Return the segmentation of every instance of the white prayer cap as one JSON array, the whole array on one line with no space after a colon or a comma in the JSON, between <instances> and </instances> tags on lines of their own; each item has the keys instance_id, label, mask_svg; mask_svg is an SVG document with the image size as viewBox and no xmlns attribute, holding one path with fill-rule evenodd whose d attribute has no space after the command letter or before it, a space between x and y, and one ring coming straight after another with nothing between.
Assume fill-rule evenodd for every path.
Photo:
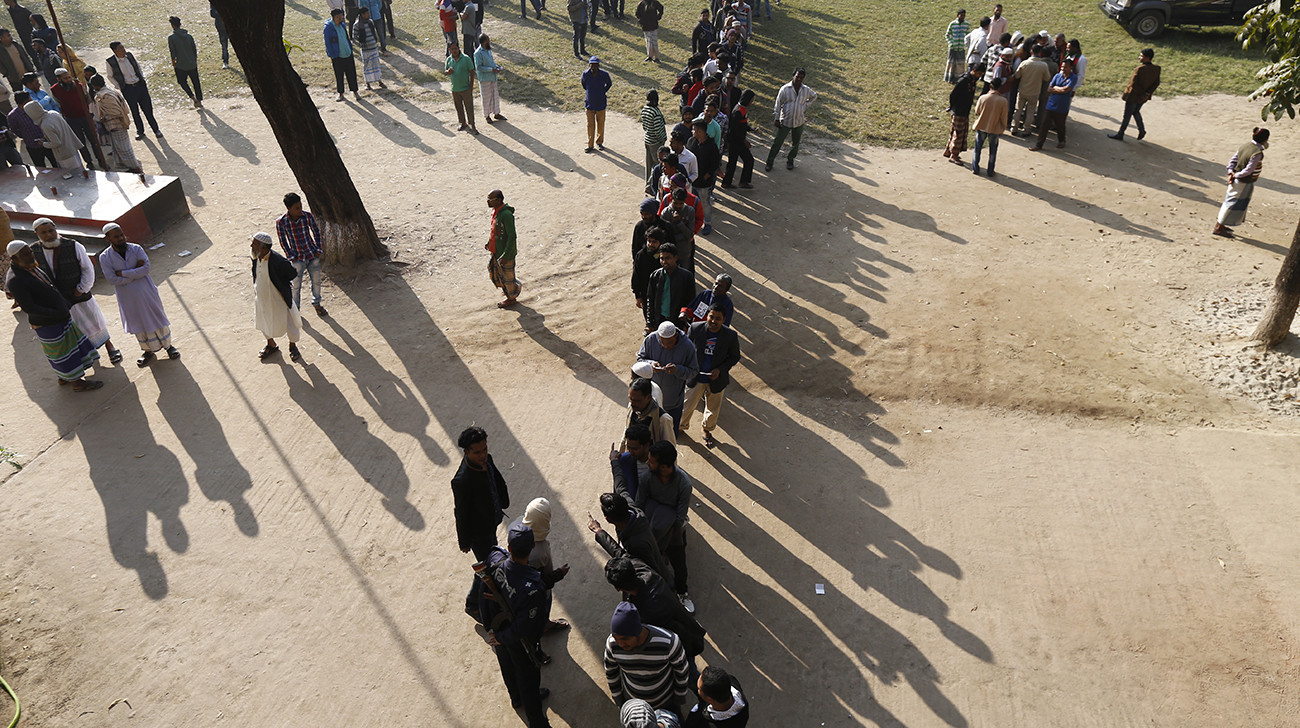
<instances>
[{"instance_id":1,"label":"white prayer cap","mask_svg":"<svg viewBox=\"0 0 1300 728\"><path fill-rule=\"evenodd\" d=\"M662 339L672 338L678 336L680 332L674 324L670 321L664 321L659 326L656 332L658 337Z\"/></svg>"},{"instance_id":2,"label":"white prayer cap","mask_svg":"<svg viewBox=\"0 0 1300 728\"><path fill-rule=\"evenodd\" d=\"M649 379L653 377L654 372L652 362L643 360L633 364L631 369L632 373L638 377Z\"/></svg>"},{"instance_id":3,"label":"white prayer cap","mask_svg":"<svg viewBox=\"0 0 1300 728\"><path fill-rule=\"evenodd\" d=\"M102 232L106 235L112 230L121 230L120 225L111 222L106 224L102 228Z\"/></svg>"},{"instance_id":4,"label":"white prayer cap","mask_svg":"<svg viewBox=\"0 0 1300 728\"><path fill-rule=\"evenodd\" d=\"M49 218L44 217L38 219L34 221L32 230L35 230L42 226L47 224L53 226L56 224Z\"/></svg>"},{"instance_id":5,"label":"white prayer cap","mask_svg":"<svg viewBox=\"0 0 1300 728\"><path fill-rule=\"evenodd\" d=\"M65 69L61 67L55 69L55 73L56 77L64 75L71 75L70 72Z\"/></svg>"},{"instance_id":6,"label":"white prayer cap","mask_svg":"<svg viewBox=\"0 0 1300 728\"><path fill-rule=\"evenodd\" d=\"M27 243L20 240L15 240L8 243L6 251L9 256L14 256L24 248L28 247Z\"/></svg>"},{"instance_id":7,"label":"white prayer cap","mask_svg":"<svg viewBox=\"0 0 1300 728\"><path fill-rule=\"evenodd\" d=\"M258 232L253 235L251 239L270 247L272 244L272 238L267 232Z\"/></svg>"},{"instance_id":8,"label":"white prayer cap","mask_svg":"<svg viewBox=\"0 0 1300 728\"><path fill-rule=\"evenodd\" d=\"M1052 37L1048 30L1043 29L1045 30L1040 30L1038 34L1041 37L1048 38Z\"/></svg>"}]
</instances>

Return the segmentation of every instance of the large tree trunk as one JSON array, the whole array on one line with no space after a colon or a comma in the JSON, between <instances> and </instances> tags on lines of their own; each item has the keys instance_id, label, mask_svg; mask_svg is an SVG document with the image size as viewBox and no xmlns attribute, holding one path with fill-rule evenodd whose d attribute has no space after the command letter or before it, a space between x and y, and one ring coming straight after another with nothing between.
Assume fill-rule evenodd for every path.
<instances>
[{"instance_id":1,"label":"large tree trunk","mask_svg":"<svg viewBox=\"0 0 1300 728\"><path fill-rule=\"evenodd\" d=\"M283 153L320 225L325 249L324 261L327 266L346 268L361 260L373 259L387 254L347 169L306 87L292 66L283 42L284 0L211 0L221 15L252 92L274 132ZM308 46L316 49L322 42L317 32L316 44Z\"/></svg>"},{"instance_id":2,"label":"large tree trunk","mask_svg":"<svg viewBox=\"0 0 1300 728\"><path fill-rule=\"evenodd\" d=\"M1288 335L1300 301L1300 224L1298 224L1291 246L1275 281L1271 299L1263 317L1252 338L1259 341L1266 347L1271 347L1283 341Z\"/></svg>"}]
</instances>

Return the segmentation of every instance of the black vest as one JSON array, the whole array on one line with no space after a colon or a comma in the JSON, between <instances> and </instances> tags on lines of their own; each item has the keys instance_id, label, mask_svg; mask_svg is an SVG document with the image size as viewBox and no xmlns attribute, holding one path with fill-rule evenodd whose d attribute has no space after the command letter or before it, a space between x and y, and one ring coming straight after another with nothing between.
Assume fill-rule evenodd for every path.
<instances>
[{"instance_id":1,"label":"black vest","mask_svg":"<svg viewBox=\"0 0 1300 728\"><path fill-rule=\"evenodd\" d=\"M60 246L53 251L57 264L57 272L51 269L44 253L50 253L38 243L31 245L38 264L54 283L55 288L61 293L70 304L76 304L92 299L90 292L78 295L77 288L81 279L81 266L77 253L75 243L63 238Z\"/></svg>"}]
</instances>

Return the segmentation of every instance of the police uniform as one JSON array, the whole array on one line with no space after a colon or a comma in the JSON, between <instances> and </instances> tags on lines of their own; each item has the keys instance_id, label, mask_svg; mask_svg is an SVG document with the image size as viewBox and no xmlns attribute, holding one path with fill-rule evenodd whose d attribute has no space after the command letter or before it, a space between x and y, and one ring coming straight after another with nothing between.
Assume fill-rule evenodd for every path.
<instances>
[{"instance_id":1,"label":"police uniform","mask_svg":"<svg viewBox=\"0 0 1300 728\"><path fill-rule=\"evenodd\" d=\"M551 597L539 571L533 567L513 561L503 549L494 546L494 553L488 560L493 563L489 570L498 585L513 618L504 612L501 604L485 591L479 601L480 615L485 626L492 631L500 646L494 648L504 681L514 707L523 707L529 728L551 728L542 704L540 665L532 652L549 621ZM535 543L531 528L520 523L511 526L509 541L514 551L525 557ZM528 549L520 548L526 541Z\"/></svg>"}]
</instances>

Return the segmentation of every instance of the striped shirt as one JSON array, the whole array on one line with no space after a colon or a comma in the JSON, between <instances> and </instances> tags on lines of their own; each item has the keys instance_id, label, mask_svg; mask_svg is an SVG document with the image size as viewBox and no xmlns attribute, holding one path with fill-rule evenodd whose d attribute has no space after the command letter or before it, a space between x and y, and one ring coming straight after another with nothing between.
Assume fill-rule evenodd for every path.
<instances>
[{"instance_id":1,"label":"striped shirt","mask_svg":"<svg viewBox=\"0 0 1300 728\"><path fill-rule=\"evenodd\" d=\"M622 650L611 635L607 639L603 660L607 680L615 703L620 705L632 698L641 698L656 708L677 708L688 693L688 667L684 649L678 636L659 627L644 625L650 634L641 646L633 650Z\"/></svg>"},{"instance_id":2,"label":"striped shirt","mask_svg":"<svg viewBox=\"0 0 1300 728\"><path fill-rule=\"evenodd\" d=\"M950 23L948 27L946 36L950 50L964 50L964 45L966 36L970 31L970 26L967 22L954 19Z\"/></svg>"},{"instance_id":3,"label":"striped shirt","mask_svg":"<svg viewBox=\"0 0 1300 728\"><path fill-rule=\"evenodd\" d=\"M323 251L320 232L313 215L309 212L304 211L297 220L292 219L287 212L276 220L276 229L280 243L288 261L309 261L321 256Z\"/></svg>"},{"instance_id":4,"label":"striped shirt","mask_svg":"<svg viewBox=\"0 0 1300 728\"><path fill-rule=\"evenodd\" d=\"M33 121L22 108L16 107L8 112L7 118L10 131L22 138L27 146L40 148L45 138L42 130Z\"/></svg>"},{"instance_id":5,"label":"striped shirt","mask_svg":"<svg viewBox=\"0 0 1300 728\"><path fill-rule=\"evenodd\" d=\"M779 91L774 104L774 118L781 126L794 128L802 126L805 122L805 110L817 96L816 92L806 85L801 85L797 90L792 83L787 83Z\"/></svg>"},{"instance_id":6,"label":"striped shirt","mask_svg":"<svg viewBox=\"0 0 1300 728\"><path fill-rule=\"evenodd\" d=\"M660 146L664 145L667 139L665 118L658 107L647 105L640 110L640 119L644 132L644 141L647 146L655 145Z\"/></svg>"}]
</instances>

